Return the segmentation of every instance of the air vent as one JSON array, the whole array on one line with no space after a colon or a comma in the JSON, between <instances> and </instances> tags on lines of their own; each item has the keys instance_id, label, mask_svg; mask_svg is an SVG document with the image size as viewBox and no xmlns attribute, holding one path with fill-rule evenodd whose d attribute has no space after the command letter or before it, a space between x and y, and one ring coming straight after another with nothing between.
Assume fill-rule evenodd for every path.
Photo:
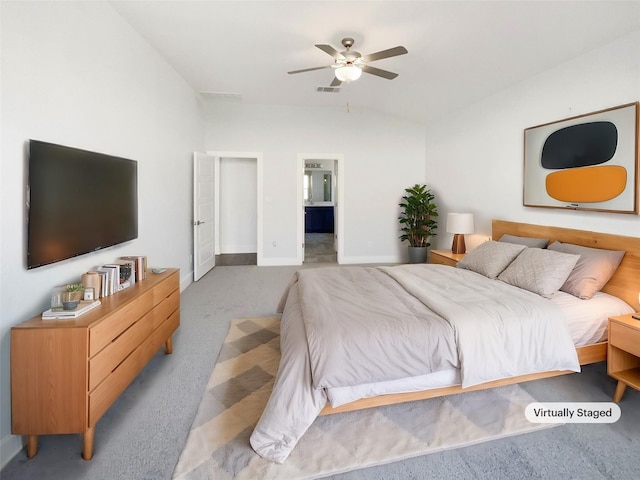
<instances>
[{"instance_id":1,"label":"air vent","mask_svg":"<svg viewBox=\"0 0 640 480\"><path fill-rule=\"evenodd\" d=\"M317 92L326 93L338 93L340 92L340 88L338 87L317 87Z\"/></svg>"}]
</instances>

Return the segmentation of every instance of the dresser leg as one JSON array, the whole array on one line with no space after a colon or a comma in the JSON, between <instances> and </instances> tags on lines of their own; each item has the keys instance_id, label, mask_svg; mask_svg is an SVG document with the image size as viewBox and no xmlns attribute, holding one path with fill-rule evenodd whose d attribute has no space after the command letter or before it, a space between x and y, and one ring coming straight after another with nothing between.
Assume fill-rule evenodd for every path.
<instances>
[{"instance_id":1,"label":"dresser leg","mask_svg":"<svg viewBox=\"0 0 640 480\"><path fill-rule=\"evenodd\" d=\"M37 454L38 446L38 436L36 435L28 435L27 438L27 456L28 458L32 458Z\"/></svg>"},{"instance_id":2,"label":"dresser leg","mask_svg":"<svg viewBox=\"0 0 640 480\"><path fill-rule=\"evenodd\" d=\"M621 399L624 393L627 386L625 383L619 380L613 398L614 402L618 403Z\"/></svg>"},{"instance_id":3,"label":"dresser leg","mask_svg":"<svg viewBox=\"0 0 640 480\"><path fill-rule=\"evenodd\" d=\"M93 455L94 433L95 433L94 426L88 428L88 430L84 432L83 437L83 450L82 455L83 459L88 461L92 459Z\"/></svg>"},{"instance_id":4,"label":"dresser leg","mask_svg":"<svg viewBox=\"0 0 640 480\"><path fill-rule=\"evenodd\" d=\"M170 337L166 340L165 345L166 354L172 354L172 337Z\"/></svg>"}]
</instances>

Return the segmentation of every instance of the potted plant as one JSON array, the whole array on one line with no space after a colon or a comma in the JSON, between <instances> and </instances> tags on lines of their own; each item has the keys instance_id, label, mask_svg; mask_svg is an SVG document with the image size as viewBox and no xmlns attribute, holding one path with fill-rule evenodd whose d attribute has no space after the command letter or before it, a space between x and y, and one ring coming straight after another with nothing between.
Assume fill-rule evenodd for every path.
<instances>
[{"instance_id":1,"label":"potted plant","mask_svg":"<svg viewBox=\"0 0 640 480\"><path fill-rule=\"evenodd\" d=\"M438 216L436 204L434 202L435 196L426 185L417 184L412 187L405 189L405 194L402 198L402 203L398 204L402 209L401 215L399 219L402 234L399 238L403 241L405 240L409 242L408 250L410 263L425 263L427 255L427 247L430 247L429 238L436 235L437 223L434 218Z\"/></svg>"},{"instance_id":2,"label":"potted plant","mask_svg":"<svg viewBox=\"0 0 640 480\"><path fill-rule=\"evenodd\" d=\"M82 297L83 287L81 283L76 283L72 284L67 284L62 294L62 300L63 310L74 310L78 305Z\"/></svg>"}]
</instances>

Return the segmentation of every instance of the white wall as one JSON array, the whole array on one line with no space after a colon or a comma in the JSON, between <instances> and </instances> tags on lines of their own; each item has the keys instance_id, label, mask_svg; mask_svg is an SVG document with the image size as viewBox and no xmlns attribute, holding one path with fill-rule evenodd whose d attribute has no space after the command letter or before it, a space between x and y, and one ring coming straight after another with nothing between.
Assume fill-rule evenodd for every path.
<instances>
[{"instance_id":1,"label":"white wall","mask_svg":"<svg viewBox=\"0 0 640 480\"><path fill-rule=\"evenodd\" d=\"M229 102L216 102L208 105L206 139L207 151L254 151L263 153L263 201L264 211L263 254L264 264L299 264L296 251L298 237L297 184L303 180L298 178L298 154L309 152L344 154L344 240L343 263L391 262L405 260L406 250L399 240L398 205L405 188L422 181L424 177L424 125L372 112L338 108L304 108L252 105Z\"/></svg>"},{"instance_id":2,"label":"white wall","mask_svg":"<svg viewBox=\"0 0 640 480\"><path fill-rule=\"evenodd\" d=\"M220 159L219 178L220 191L219 226L219 250L221 254L248 253L257 253L257 160L249 158L224 158Z\"/></svg>"},{"instance_id":3,"label":"white wall","mask_svg":"<svg viewBox=\"0 0 640 480\"><path fill-rule=\"evenodd\" d=\"M202 108L194 92L121 18L108 3L100 2L2 2L1 34L2 66L1 226L0 344L1 348L0 418L1 460L3 466L21 447L21 437L11 436L10 369L9 357L10 327L48 308L52 287L78 279L83 272L127 254L146 254L151 265L181 267L184 288L191 275L190 255L192 242L191 211L192 205L191 152L204 149ZM25 267L25 145L29 137L138 160L139 238L124 245L49 266L27 271Z\"/></svg>"},{"instance_id":4,"label":"white wall","mask_svg":"<svg viewBox=\"0 0 640 480\"><path fill-rule=\"evenodd\" d=\"M602 48L572 60L475 104L456 114L428 125L426 139L426 181L432 184L439 200L441 218L445 218L446 212L471 212L475 213L476 235L467 235L467 247L471 248L490 236L492 218L589 230L593 230L640 237L640 217L636 215L571 211L523 206L523 130L529 127L640 100L640 30ZM445 233L444 221L436 243L439 248L450 248L452 235Z\"/></svg>"}]
</instances>

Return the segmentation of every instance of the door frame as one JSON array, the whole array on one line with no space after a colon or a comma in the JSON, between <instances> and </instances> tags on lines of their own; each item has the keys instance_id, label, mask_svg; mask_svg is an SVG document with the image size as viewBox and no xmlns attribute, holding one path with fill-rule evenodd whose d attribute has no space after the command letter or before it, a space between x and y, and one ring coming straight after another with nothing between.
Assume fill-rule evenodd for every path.
<instances>
[{"instance_id":1,"label":"door frame","mask_svg":"<svg viewBox=\"0 0 640 480\"><path fill-rule=\"evenodd\" d=\"M220 203L219 194L220 190L219 186L220 180L220 158L232 158L256 160L257 211L257 266L263 265L263 154L260 152L242 152L220 151L207 151L206 153L215 157L215 189L217 197L216 202L215 228L216 234L216 254L220 254L219 237L220 218L219 209Z\"/></svg>"},{"instance_id":2,"label":"door frame","mask_svg":"<svg viewBox=\"0 0 640 480\"><path fill-rule=\"evenodd\" d=\"M344 154L316 153L299 153L297 156L297 197L296 206L298 214L297 217L297 225L298 239L296 253L296 257L298 264L302 265L304 261L304 254L303 245L305 237L304 207L303 192L303 179L305 167L305 161L314 160L334 160L337 166L335 174L336 178L334 210L334 236L337 255L337 263L340 264L344 261L344 173Z\"/></svg>"}]
</instances>

